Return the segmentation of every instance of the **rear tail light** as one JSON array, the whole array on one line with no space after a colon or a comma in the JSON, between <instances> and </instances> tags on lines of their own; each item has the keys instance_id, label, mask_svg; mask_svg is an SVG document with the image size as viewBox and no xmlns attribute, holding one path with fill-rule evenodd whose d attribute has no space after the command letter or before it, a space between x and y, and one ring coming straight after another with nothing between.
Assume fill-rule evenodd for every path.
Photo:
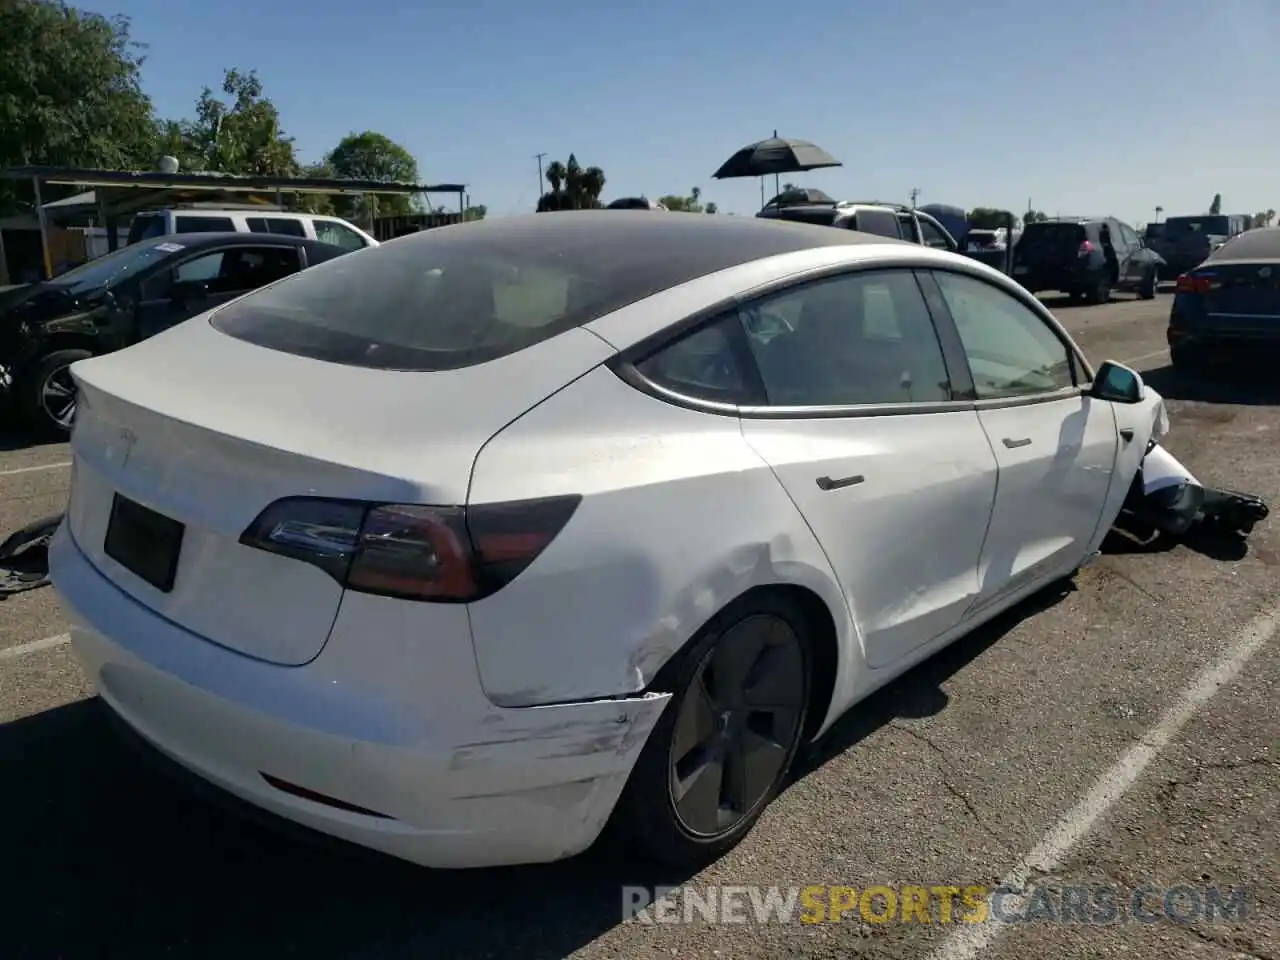
<instances>
[{"instance_id":1,"label":"rear tail light","mask_svg":"<svg viewBox=\"0 0 1280 960\"><path fill-rule=\"evenodd\" d=\"M1078 249L1078 257L1082 258L1087 256L1094 252L1096 248L1089 240L1084 240L1080 245Z\"/></svg>"},{"instance_id":2,"label":"rear tail light","mask_svg":"<svg viewBox=\"0 0 1280 960\"><path fill-rule=\"evenodd\" d=\"M1215 286L1216 278L1211 275L1199 274L1180 274L1176 281L1176 292L1201 294L1210 292Z\"/></svg>"},{"instance_id":3,"label":"rear tail light","mask_svg":"<svg viewBox=\"0 0 1280 960\"><path fill-rule=\"evenodd\" d=\"M240 537L241 544L313 564L330 575L346 589L380 595L435 602L473 602L495 593L525 570L565 526L582 499L577 495L463 508L389 504L302 497L282 499L268 506Z\"/></svg>"}]
</instances>

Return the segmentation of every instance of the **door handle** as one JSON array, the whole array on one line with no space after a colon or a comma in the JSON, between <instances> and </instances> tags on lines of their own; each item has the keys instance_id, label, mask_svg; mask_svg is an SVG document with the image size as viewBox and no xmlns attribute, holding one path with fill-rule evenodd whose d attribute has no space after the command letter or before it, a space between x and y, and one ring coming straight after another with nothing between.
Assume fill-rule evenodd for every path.
<instances>
[{"instance_id":1,"label":"door handle","mask_svg":"<svg viewBox=\"0 0 1280 960\"><path fill-rule=\"evenodd\" d=\"M1122 439L1126 442L1130 442L1134 439L1135 433L1134 429L1130 428L1122 428L1119 433Z\"/></svg>"},{"instance_id":2,"label":"door handle","mask_svg":"<svg viewBox=\"0 0 1280 960\"><path fill-rule=\"evenodd\" d=\"M817 478L816 483L819 488L824 491L831 491L858 484L864 482L864 476L860 475L855 475L834 480L827 476Z\"/></svg>"},{"instance_id":3,"label":"door handle","mask_svg":"<svg viewBox=\"0 0 1280 960\"><path fill-rule=\"evenodd\" d=\"M1006 448L1012 449L1026 446L1032 443L1032 438L1013 439L1009 438L1004 438L1002 442Z\"/></svg>"}]
</instances>

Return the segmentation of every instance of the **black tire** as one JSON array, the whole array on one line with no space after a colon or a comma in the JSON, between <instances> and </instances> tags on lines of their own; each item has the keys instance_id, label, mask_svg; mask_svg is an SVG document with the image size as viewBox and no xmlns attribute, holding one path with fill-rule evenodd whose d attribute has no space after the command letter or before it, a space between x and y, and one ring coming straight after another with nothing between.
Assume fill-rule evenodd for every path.
<instances>
[{"instance_id":1,"label":"black tire","mask_svg":"<svg viewBox=\"0 0 1280 960\"><path fill-rule=\"evenodd\" d=\"M811 686L811 647L806 619L801 609L781 595L764 593L739 599L717 614L668 668L654 688L672 691L674 698L651 733L614 811L611 832L632 851L679 869L697 869L725 854L745 837L784 784L803 739ZM708 668L720 654L739 653L738 664L750 658L749 648L763 637L765 642L743 676L757 679L738 691L758 690L760 678L769 677L772 703L798 702L769 714L782 722L763 735L758 719L767 711L727 710L715 717L732 669L720 680ZM735 730L757 741L770 741L768 759L760 780L725 823L724 796L735 778L722 772L737 767L741 775L746 765L733 763L733 746L724 746L726 760L719 765L707 760L721 744L733 742ZM684 782L710 785L695 797L691 786L677 799L680 761L704 759ZM698 812L715 817L715 827L700 830L690 823ZM694 721L700 716L720 722L711 729ZM758 671L765 657L772 658L766 674ZM698 738L690 749L687 737L696 731Z\"/></svg>"},{"instance_id":2,"label":"black tire","mask_svg":"<svg viewBox=\"0 0 1280 960\"><path fill-rule=\"evenodd\" d=\"M1151 300L1156 298L1158 290L1158 268L1153 266L1148 273L1139 289L1138 294L1139 299L1147 300Z\"/></svg>"},{"instance_id":3,"label":"black tire","mask_svg":"<svg viewBox=\"0 0 1280 960\"><path fill-rule=\"evenodd\" d=\"M1174 347L1170 349L1171 366L1180 373L1197 373L1201 371L1203 366L1199 357L1187 351L1185 347Z\"/></svg>"},{"instance_id":4,"label":"black tire","mask_svg":"<svg viewBox=\"0 0 1280 960\"><path fill-rule=\"evenodd\" d=\"M75 405L74 394L70 399L70 413L56 403L56 398L63 393L56 388L62 387L63 391L71 384L67 370L74 363L92 356L90 351L82 349L62 349L46 354L34 363L23 378L18 399L23 424L41 439L65 439L70 434Z\"/></svg>"},{"instance_id":5,"label":"black tire","mask_svg":"<svg viewBox=\"0 0 1280 960\"><path fill-rule=\"evenodd\" d=\"M1111 282L1107 279L1101 279L1094 284L1087 292L1087 299L1092 304L1098 305L1107 303L1110 299L1111 295Z\"/></svg>"}]
</instances>

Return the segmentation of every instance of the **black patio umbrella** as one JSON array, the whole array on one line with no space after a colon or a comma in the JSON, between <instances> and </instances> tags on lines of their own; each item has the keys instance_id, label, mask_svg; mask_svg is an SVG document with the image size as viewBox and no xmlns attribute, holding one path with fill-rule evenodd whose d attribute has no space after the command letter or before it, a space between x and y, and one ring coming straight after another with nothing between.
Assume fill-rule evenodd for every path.
<instances>
[{"instance_id":1,"label":"black patio umbrella","mask_svg":"<svg viewBox=\"0 0 1280 960\"><path fill-rule=\"evenodd\" d=\"M779 138L775 129L773 137L744 147L731 156L713 175L714 179L761 177L770 174L775 175L775 193L778 189L778 181L781 174L800 172L844 165L823 149L808 141L793 139Z\"/></svg>"}]
</instances>

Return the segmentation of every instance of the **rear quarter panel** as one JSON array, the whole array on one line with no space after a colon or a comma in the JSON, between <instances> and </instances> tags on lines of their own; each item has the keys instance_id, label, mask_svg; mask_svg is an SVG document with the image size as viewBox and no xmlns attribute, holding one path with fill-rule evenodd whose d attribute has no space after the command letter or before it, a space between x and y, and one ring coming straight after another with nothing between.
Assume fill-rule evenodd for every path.
<instances>
[{"instance_id":1,"label":"rear quarter panel","mask_svg":"<svg viewBox=\"0 0 1280 960\"><path fill-rule=\"evenodd\" d=\"M816 592L834 616L841 653L835 689L853 668L850 618L836 580L814 537L767 466L744 441L737 418L700 413L668 404L628 386L606 367L599 367L507 427L486 446L476 461L469 502L482 503L574 493L585 497L566 527L532 565L499 593L471 606L471 623L481 681L490 700L502 706L523 706L628 694L645 689L659 669L719 610L751 587L791 583Z\"/></svg>"}]
</instances>

